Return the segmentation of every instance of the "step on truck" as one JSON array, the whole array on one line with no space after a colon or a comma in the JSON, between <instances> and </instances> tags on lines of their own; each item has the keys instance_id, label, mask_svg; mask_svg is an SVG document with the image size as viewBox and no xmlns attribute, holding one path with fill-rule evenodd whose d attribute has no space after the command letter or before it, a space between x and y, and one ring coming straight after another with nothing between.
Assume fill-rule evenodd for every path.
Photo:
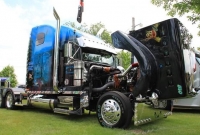
<instances>
[{"instance_id":1,"label":"step on truck","mask_svg":"<svg viewBox=\"0 0 200 135\"><path fill-rule=\"evenodd\" d=\"M187 64L191 59L186 55L184 50L190 50L190 46L187 31L183 25L176 19L172 19L166 20L126 34L120 31L112 33L113 46L108 45L102 40L96 37L67 26L59 26L60 18L54 9L54 15L58 22L57 28L47 25L42 25L31 28L30 41L28 47L27 63L26 86L26 91L27 97L26 101L22 98L24 93L17 94L13 93L12 88L0 90L0 107L9 109L13 109L19 106L30 106L36 108L44 108L52 110L55 113L70 115L82 115L85 110L95 112L100 125L106 127L110 127L127 128L132 123L137 126L143 124L162 118L166 118L172 111L171 105L161 109L157 109L145 104L151 102L157 103L161 100L168 99L173 99L189 97L192 93L190 88L192 83L193 73ZM117 54L115 48L123 49L131 52L138 62L132 63L123 73L119 68ZM160 105L166 106L166 104L160 102Z\"/></svg>"}]
</instances>

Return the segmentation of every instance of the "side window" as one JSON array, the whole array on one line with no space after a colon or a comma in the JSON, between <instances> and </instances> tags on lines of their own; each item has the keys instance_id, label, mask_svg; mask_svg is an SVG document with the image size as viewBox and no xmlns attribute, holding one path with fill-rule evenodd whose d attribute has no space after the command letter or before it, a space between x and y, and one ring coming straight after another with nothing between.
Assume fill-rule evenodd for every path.
<instances>
[{"instance_id":1,"label":"side window","mask_svg":"<svg viewBox=\"0 0 200 135\"><path fill-rule=\"evenodd\" d=\"M45 39L45 33L40 33L37 35L36 44L37 46L43 44Z\"/></svg>"},{"instance_id":2,"label":"side window","mask_svg":"<svg viewBox=\"0 0 200 135\"><path fill-rule=\"evenodd\" d=\"M1 86L0 84L1 88L4 88L5 84L5 82L1 82Z\"/></svg>"}]
</instances>

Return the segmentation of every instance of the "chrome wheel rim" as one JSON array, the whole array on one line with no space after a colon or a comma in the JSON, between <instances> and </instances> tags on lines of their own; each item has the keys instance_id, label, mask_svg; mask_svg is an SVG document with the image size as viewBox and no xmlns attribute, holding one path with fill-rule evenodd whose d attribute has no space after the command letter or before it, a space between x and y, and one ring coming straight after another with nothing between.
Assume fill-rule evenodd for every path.
<instances>
[{"instance_id":1,"label":"chrome wheel rim","mask_svg":"<svg viewBox=\"0 0 200 135\"><path fill-rule=\"evenodd\" d=\"M11 94L9 93L7 96L6 101L6 105L9 109L11 107L13 102L13 98Z\"/></svg>"},{"instance_id":2,"label":"chrome wheel rim","mask_svg":"<svg viewBox=\"0 0 200 135\"><path fill-rule=\"evenodd\" d=\"M109 99L105 101L102 105L101 110L102 118L108 125L112 126L114 125L120 120L121 116L121 110L120 106L116 101L112 99Z\"/></svg>"}]
</instances>

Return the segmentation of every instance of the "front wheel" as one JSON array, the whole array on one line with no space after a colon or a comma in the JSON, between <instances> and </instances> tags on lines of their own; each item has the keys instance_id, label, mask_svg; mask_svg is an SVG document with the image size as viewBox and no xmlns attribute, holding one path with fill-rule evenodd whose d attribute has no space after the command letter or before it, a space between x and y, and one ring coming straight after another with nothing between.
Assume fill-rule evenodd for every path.
<instances>
[{"instance_id":1,"label":"front wheel","mask_svg":"<svg viewBox=\"0 0 200 135\"><path fill-rule=\"evenodd\" d=\"M5 104L7 109L15 109L15 104L14 106L15 102L15 101L13 93L9 91L6 95L6 97Z\"/></svg>"},{"instance_id":2,"label":"front wheel","mask_svg":"<svg viewBox=\"0 0 200 135\"><path fill-rule=\"evenodd\" d=\"M98 120L101 125L101 126L106 127L114 128L115 127L122 128L126 128L130 125L132 118L132 110L130 100L123 94L119 92L114 91L112 92L108 92L101 96L97 104L97 116Z\"/></svg>"}]
</instances>

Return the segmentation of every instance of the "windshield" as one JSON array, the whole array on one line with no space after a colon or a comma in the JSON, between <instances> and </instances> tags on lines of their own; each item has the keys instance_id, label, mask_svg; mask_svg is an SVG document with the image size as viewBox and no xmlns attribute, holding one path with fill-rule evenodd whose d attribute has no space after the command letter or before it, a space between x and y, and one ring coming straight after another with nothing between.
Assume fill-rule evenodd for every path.
<instances>
[{"instance_id":1,"label":"windshield","mask_svg":"<svg viewBox=\"0 0 200 135\"><path fill-rule=\"evenodd\" d=\"M114 56L113 58L112 54L108 54L104 55L106 54L102 55L104 54L99 54L87 53L83 53L83 60L86 61L98 62L103 63L110 64L108 65L114 66Z\"/></svg>"}]
</instances>

